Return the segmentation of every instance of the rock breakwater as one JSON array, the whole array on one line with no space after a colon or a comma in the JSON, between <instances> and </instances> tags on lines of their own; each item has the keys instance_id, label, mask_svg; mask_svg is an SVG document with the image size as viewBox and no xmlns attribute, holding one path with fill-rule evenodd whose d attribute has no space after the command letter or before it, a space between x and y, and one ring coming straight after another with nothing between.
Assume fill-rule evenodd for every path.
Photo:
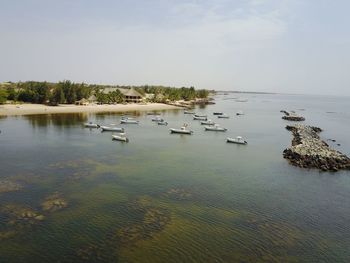
<instances>
[{"instance_id":1,"label":"rock breakwater","mask_svg":"<svg viewBox=\"0 0 350 263\"><path fill-rule=\"evenodd\" d=\"M289 112L284 110L279 111L283 113L286 115L282 117L282 119L292 121L305 121L305 117L299 115L293 111Z\"/></svg>"},{"instance_id":2,"label":"rock breakwater","mask_svg":"<svg viewBox=\"0 0 350 263\"><path fill-rule=\"evenodd\" d=\"M322 131L321 128L298 124L293 126L286 126L286 129L293 132L292 146L284 150L283 155L284 158L288 159L291 164L304 168L317 168L323 171L337 171L342 169L346 169L350 170L350 158L344 154L340 152L330 148L327 143L320 139L318 133Z\"/></svg>"}]
</instances>

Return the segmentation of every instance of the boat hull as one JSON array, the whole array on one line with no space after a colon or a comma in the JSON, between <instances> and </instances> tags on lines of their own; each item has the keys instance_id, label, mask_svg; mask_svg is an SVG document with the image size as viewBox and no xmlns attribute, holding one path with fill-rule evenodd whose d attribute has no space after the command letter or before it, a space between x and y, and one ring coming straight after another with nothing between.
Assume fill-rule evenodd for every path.
<instances>
[{"instance_id":1,"label":"boat hull","mask_svg":"<svg viewBox=\"0 0 350 263\"><path fill-rule=\"evenodd\" d=\"M201 125L205 125L212 126L216 124L214 122L202 121L201 120Z\"/></svg>"},{"instance_id":2,"label":"boat hull","mask_svg":"<svg viewBox=\"0 0 350 263\"><path fill-rule=\"evenodd\" d=\"M121 120L121 122L119 123L124 124L139 124L139 121L133 120Z\"/></svg>"},{"instance_id":3,"label":"boat hull","mask_svg":"<svg viewBox=\"0 0 350 263\"><path fill-rule=\"evenodd\" d=\"M102 131L118 132L124 132L124 128L114 127L110 127L102 126L100 127Z\"/></svg>"},{"instance_id":4,"label":"boat hull","mask_svg":"<svg viewBox=\"0 0 350 263\"><path fill-rule=\"evenodd\" d=\"M101 126L97 124L91 124L87 123L83 125L85 126L83 127L90 128L98 128Z\"/></svg>"},{"instance_id":5,"label":"boat hull","mask_svg":"<svg viewBox=\"0 0 350 263\"><path fill-rule=\"evenodd\" d=\"M189 130L174 129L170 129L170 132L172 133L181 134L185 134L190 135L194 132Z\"/></svg>"},{"instance_id":6,"label":"boat hull","mask_svg":"<svg viewBox=\"0 0 350 263\"><path fill-rule=\"evenodd\" d=\"M205 127L205 131L212 131L221 132L225 132L228 130L225 128L221 128L209 127Z\"/></svg>"},{"instance_id":7,"label":"boat hull","mask_svg":"<svg viewBox=\"0 0 350 263\"><path fill-rule=\"evenodd\" d=\"M161 121L156 124L161 125L167 126L169 124L167 122Z\"/></svg>"},{"instance_id":8,"label":"boat hull","mask_svg":"<svg viewBox=\"0 0 350 263\"><path fill-rule=\"evenodd\" d=\"M129 140L128 138L122 136L112 135L112 140L126 142L130 141Z\"/></svg>"},{"instance_id":9,"label":"boat hull","mask_svg":"<svg viewBox=\"0 0 350 263\"><path fill-rule=\"evenodd\" d=\"M235 139L231 138L227 138L227 143L232 143L236 144L245 145L247 144L247 141L243 140L242 141L240 140Z\"/></svg>"},{"instance_id":10,"label":"boat hull","mask_svg":"<svg viewBox=\"0 0 350 263\"><path fill-rule=\"evenodd\" d=\"M207 117L198 117L194 116L193 119L194 120L199 120L206 121L207 119Z\"/></svg>"}]
</instances>

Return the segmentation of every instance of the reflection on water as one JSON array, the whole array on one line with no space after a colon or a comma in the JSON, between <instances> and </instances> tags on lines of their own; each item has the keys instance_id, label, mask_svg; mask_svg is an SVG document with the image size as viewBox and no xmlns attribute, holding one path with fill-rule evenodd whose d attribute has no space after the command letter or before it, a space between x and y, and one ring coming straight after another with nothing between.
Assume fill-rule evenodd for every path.
<instances>
[{"instance_id":1,"label":"reflection on water","mask_svg":"<svg viewBox=\"0 0 350 263\"><path fill-rule=\"evenodd\" d=\"M85 113L74 113L70 114L50 114L44 115L46 114L34 115L24 115L23 118L27 120L33 128L34 127L45 127L54 126L58 128L76 126L78 122L79 123L83 123L87 121L88 117L89 116Z\"/></svg>"},{"instance_id":2,"label":"reflection on water","mask_svg":"<svg viewBox=\"0 0 350 263\"><path fill-rule=\"evenodd\" d=\"M130 144L112 143L111 133L102 133L96 129L84 129L82 123L89 121L104 123L118 123L125 113L41 115L5 118L0 120L3 132L0 136L1 153L0 162L0 262L218 262L346 262L350 255L350 229L347 222L350 215L350 172L333 174L303 170L289 165L282 157L282 150L290 144L290 135L284 128L286 122L281 119L280 109L305 109L302 114L325 129L324 134L342 142L342 151L349 153L350 145L347 128L347 112L340 116L321 111L317 101L312 100L305 104L299 99L269 95L255 95L246 103L236 103L231 100L218 100L216 105L195 108L197 112L210 115L217 110L229 114L231 119L212 119L229 129L227 133L204 132L202 125L180 110L159 112L170 123L168 127L157 126L146 113L127 112L139 119L140 125L125 126L130 140ZM192 136L169 135L169 127L178 127L185 122L189 123L194 132ZM225 144L226 136L244 135L249 141L248 147ZM340 112L348 103L341 100L326 107ZM234 116L239 109L247 114L238 118Z\"/></svg>"}]
</instances>

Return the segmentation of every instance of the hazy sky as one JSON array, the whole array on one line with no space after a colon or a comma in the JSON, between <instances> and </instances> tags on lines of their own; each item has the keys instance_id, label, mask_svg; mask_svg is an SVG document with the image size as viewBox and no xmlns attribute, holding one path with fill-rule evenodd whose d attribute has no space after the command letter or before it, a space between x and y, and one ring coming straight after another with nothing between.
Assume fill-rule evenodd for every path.
<instances>
[{"instance_id":1,"label":"hazy sky","mask_svg":"<svg viewBox=\"0 0 350 263\"><path fill-rule=\"evenodd\" d=\"M40 80L55 81L66 79L78 82L113 84L156 84L176 86L194 86L198 88L256 91L271 91L275 92L350 95L350 0L204 0L200 1L164 0L58 0L0 0L0 81Z\"/></svg>"}]
</instances>

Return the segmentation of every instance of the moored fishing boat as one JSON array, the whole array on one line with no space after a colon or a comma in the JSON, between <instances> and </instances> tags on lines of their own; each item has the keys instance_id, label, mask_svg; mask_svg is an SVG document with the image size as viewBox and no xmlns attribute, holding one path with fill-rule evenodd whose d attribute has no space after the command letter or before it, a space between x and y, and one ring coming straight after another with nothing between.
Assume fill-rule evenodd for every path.
<instances>
[{"instance_id":1,"label":"moored fishing boat","mask_svg":"<svg viewBox=\"0 0 350 263\"><path fill-rule=\"evenodd\" d=\"M104 131L119 132L124 132L124 128L116 127L104 126L100 126L101 130Z\"/></svg>"},{"instance_id":2,"label":"moored fishing boat","mask_svg":"<svg viewBox=\"0 0 350 263\"><path fill-rule=\"evenodd\" d=\"M214 123L213 121L209 119L206 121L201 121L201 125L209 125L210 126L215 125L215 121Z\"/></svg>"},{"instance_id":3,"label":"moored fishing boat","mask_svg":"<svg viewBox=\"0 0 350 263\"><path fill-rule=\"evenodd\" d=\"M244 115L244 112L240 110L241 111L236 112L236 114L237 116Z\"/></svg>"},{"instance_id":4,"label":"moored fishing boat","mask_svg":"<svg viewBox=\"0 0 350 263\"><path fill-rule=\"evenodd\" d=\"M138 120L128 119L122 119L120 123L123 124L139 124L139 121Z\"/></svg>"},{"instance_id":5,"label":"moored fishing boat","mask_svg":"<svg viewBox=\"0 0 350 263\"><path fill-rule=\"evenodd\" d=\"M194 114L194 117L203 117L207 118L207 115L203 114Z\"/></svg>"},{"instance_id":6,"label":"moored fishing boat","mask_svg":"<svg viewBox=\"0 0 350 263\"><path fill-rule=\"evenodd\" d=\"M160 121L156 123L159 125L163 125L167 126L168 124L168 122L167 122L163 120L164 121Z\"/></svg>"},{"instance_id":7,"label":"moored fishing boat","mask_svg":"<svg viewBox=\"0 0 350 263\"><path fill-rule=\"evenodd\" d=\"M90 123L86 123L83 125L87 128L98 128L101 126L95 123L89 122Z\"/></svg>"},{"instance_id":8,"label":"moored fishing boat","mask_svg":"<svg viewBox=\"0 0 350 263\"><path fill-rule=\"evenodd\" d=\"M248 142L244 140L241 136L237 136L236 138L232 138L228 137L227 140L228 143L232 143L246 145L247 143Z\"/></svg>"},{"instance_id":9,"label":"moored fishing boat","mask_svg":"<svg viewBox=\"0 0 350 263\"><path fill-rule=\"evenodd\" d=\"M224 114L220 115L218 115L218 118L226 118L226 119L230 118L228 115Z\"/></svg>"},{"instance_id":10,"label":"moored fishing boat","mask_svg":"<svg viewBox=\"0 0 350 263\"><path fill-rule=\"evenodd\" d=\"M154 122L160 122L165 120L163 119L158 116L157 117L150 119Z\"/></svg>"},{"instance_id":11,"label":"moored fishing boat","mask_svg":"<svg viewBox=\"0 0 350 263\"><path fill-rule=\"evenodd\" d=\"M179 129L171 128L170 131L171 133L186 134L190 135L194 132L192 131L187 129L187 124L185 124Z\"/></svg>"},{"instance_id":12,"label":"moored fishing boat","mask_svg":"<svg viewBox=\"0 0 350 263\"><path fill-rule=\"evenodd\" d=\"M205 131L213 131L226 132L227 130L228 129L219 126L219 124L215 124L214 126L205 126Z\"/></svg>"},{"instance_id":13,"label":"moored fishing boat","mask_svg":"<svg viewBox=\"0 0 350 263\"><path fill-rule=\"evenodd\" d=\"M223 115L223 112L213 112L213 115Z\"/></svg>"},{"instance_id":14,"label":"moored fishing boat","mask_svg":"<svg viewBox=\"0 0 350 263\"><path fill-rule=\"evenodd\" d=\"M125 116L125 115L120 118L123 120L133 120L136 118Z\"/></svg>"},{"instance_id":15,"label":"moored fishing boat","mask_svg":"<svg viewBox=\"0 0 350 263\"><path fill-rule=\"evenodd\" d=\"M195 114L195 112L191 112L191 111L186 110L185 109L184 114Z\"/></svg>"},{"instance_id":16,"label":"moored fishing boat","mask_svg":"<svg viewBox=\"0 0 350 263\"><path fill-rule=\"evenodd\" d=\"M120 133L117 135L112 135L112 140L122 141L124 142L128 142L129 140L126 136L126 134L124 133Z\"/></svg>"},{"instance_id":17,"label":"moored fishing boat","mask_svg":"<svg viewBox=\"0 0 350 263\"><path fill-rule=\"evenodd\" d=\"M205 116L198 116L194 115L193 118L193 120L198 120L207 121L207 117Z\"/></svg>"}]
</instances>

